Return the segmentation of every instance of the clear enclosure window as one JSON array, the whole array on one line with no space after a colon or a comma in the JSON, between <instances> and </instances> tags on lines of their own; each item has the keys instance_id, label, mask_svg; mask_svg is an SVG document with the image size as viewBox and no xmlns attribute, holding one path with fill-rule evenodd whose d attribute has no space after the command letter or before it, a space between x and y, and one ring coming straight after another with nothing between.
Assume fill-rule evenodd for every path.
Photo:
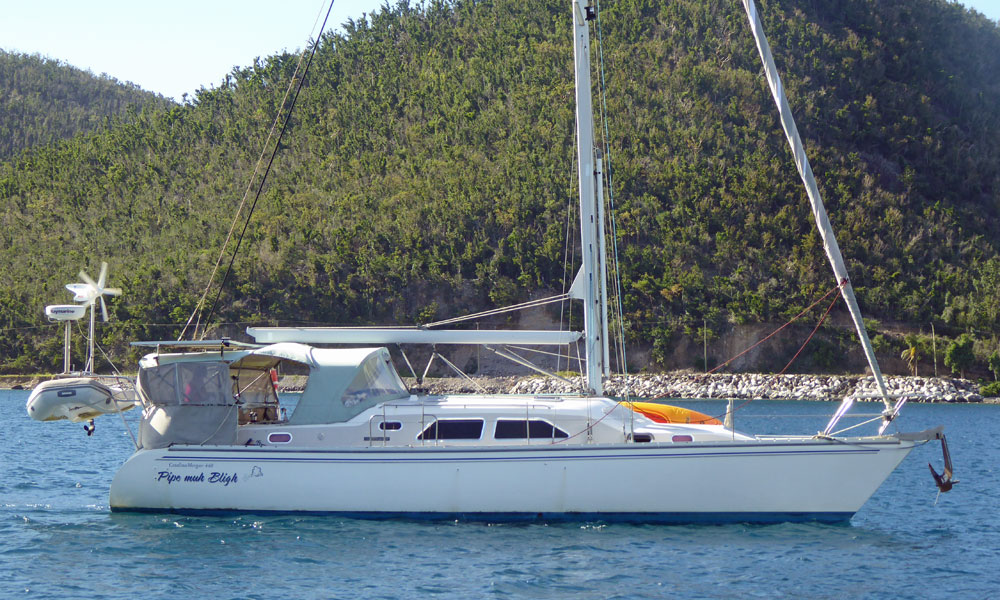
<instances>
[{"instance_id":1,"label":"clear enclosure window","mask_svg":"<svg viewBox=\"0 0 1000 600\"><path fill-rule=\"evenodd\" d=\"M341 397L343 405L349 408L363 403L380 402L406 397L409 395L402 381L390 363L384 358L377 355L373 355L366 359L359 368L356 376Z\"/></svg>"},{"instance_id":2,"label":"clear enclosure window","mask_svg":"<svg viewBox=\"0 0 1000 600\"><path fill-rule=\"evenodd\" d=\"M191 363L176 363L141 369L140 374L140 384L149 401L157 405L231 405L233 401L228 364L221 362L193 362Z\"/></svg>"}]
</instances>

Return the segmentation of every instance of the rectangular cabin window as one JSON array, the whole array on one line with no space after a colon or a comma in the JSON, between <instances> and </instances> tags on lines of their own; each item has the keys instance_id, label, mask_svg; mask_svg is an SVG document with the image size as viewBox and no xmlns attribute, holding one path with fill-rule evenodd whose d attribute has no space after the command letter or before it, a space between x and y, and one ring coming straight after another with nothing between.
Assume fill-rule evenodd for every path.
<instances>
[{"instance_id":1,"label":"rectangular cabin window","mask_svg":"<svg viewBox=\"0 0 1000 600\"><path fill-rule=\"evenodd\" d=\"M494 435L494 439L524 439L528 438L537 439L567 438L569 434L545 421L539 419L525 420L497 420Z\"/></svg>"},{"instance_id":2,"label":"rectangular cabin window","mask_svg":"<svg viewBox=\"0 0 1000 600\"><path fill-rule=\"evenodd\" d=\"M418 437L419 440L476 440L481 439L484 422L482 419L446 419L436 421L426 428Z\"/></svg>"}]
</instances>

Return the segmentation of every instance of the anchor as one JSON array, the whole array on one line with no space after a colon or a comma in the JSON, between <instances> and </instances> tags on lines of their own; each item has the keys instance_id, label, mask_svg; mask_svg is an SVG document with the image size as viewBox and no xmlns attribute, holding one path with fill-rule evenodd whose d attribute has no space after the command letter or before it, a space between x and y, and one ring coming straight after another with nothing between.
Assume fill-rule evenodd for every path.
<instances>
[{"instance_id":1,"label":"anchor","mask_svg":"<svg viewBox=\"0 0 1000 600\"><path fill-rule=\"evenodd\" d=\"M959 483L959 480L953 478L953 466L946 438L944 434L940 432L939 437L941 441L944 463L943 473L938 474L930 463L927 464L938 488L938 499L941 493L950 491L955 484ZM934 503L937 504L937 497Z\"/></svg>"}]
</instances>

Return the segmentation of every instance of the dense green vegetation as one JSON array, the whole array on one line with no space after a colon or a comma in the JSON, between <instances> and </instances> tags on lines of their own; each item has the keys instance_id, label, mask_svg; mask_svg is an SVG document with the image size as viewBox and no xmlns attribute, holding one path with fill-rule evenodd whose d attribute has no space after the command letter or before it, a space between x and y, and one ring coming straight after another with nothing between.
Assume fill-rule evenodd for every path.
<instances>
[{"instance_id":1,"label":"dense green vegetation","mask_svg":"<svg viewBox=\"0 0 1000 600\"><path fill-rule=\"evenodd\" d=\"M523 300L563 290L565 236L575 194L571 48L566 2L556 0L400 3L324 37L216 317L215 331L238 336L247 323L410 323ZM939 337L972 332L982 358L996 348L1000 302L1000 32L994 23L943 0L773 0L759 4L777 61L864 311L880 322L875 341L881 352L898 361L908 347L896 330L937 324ZM609 141L629 342L650 348L660 366L693 366L694 358L677 359L672 349L744 327L782 322L830 290L832 279L753 47L741 5L700 0L622 0L604 3L600 17L607 92ZM43 304L70 300L62 288L82 265L94 273L103 258L126 296L113 302L113 322L101 328L103 343L123 355L125 340L176 336L205 285L295 66L296 56L276 55L227 75L217 88L200 91L190 103L165 109L147 104L101 129L23 153L0 165L0 355L3 370L51 368L59 359L57 330L43 323ZM829 324L814 343L802 368L853 368L837 358L851 331ZM909 341L927 361L921 336Z\"/></svg>"},{"instance_id":2,"label":"dense green vegetation","mask_svg":"<svg viewBox=\"0 0 1000 600\"><path fill-rule=\"evenodd\" d=\"M169 100L108 77L98 77L93 74L41 56L6 52L0 49L0 159L8 158L24 149L51 144L78 134L106 127L113 116L126 113L129 107L138 107L148 104L164 108L172 104Z\"/></svg>"}]
</instances>

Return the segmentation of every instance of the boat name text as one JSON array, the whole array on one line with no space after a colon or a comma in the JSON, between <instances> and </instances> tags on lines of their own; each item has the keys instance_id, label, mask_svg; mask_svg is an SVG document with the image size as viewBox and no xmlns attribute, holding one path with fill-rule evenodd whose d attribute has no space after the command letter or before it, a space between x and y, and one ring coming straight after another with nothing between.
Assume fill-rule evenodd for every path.
<instances>
[{"instance_id":1,"label":"boat name text","mask_svg":"<svg viewBox=\"0 0 1000 600\"><path fill-rule=\"evenodd\" d=\"M238 483L237 473L215 472L211 472L208 474L202 472L196 475L181 475L168 471L158 471L157 481L164 481L168 484L180 482L191 483L204 483L221 484L226 487L231 483Z\"/></svg>"}]
</instances>

